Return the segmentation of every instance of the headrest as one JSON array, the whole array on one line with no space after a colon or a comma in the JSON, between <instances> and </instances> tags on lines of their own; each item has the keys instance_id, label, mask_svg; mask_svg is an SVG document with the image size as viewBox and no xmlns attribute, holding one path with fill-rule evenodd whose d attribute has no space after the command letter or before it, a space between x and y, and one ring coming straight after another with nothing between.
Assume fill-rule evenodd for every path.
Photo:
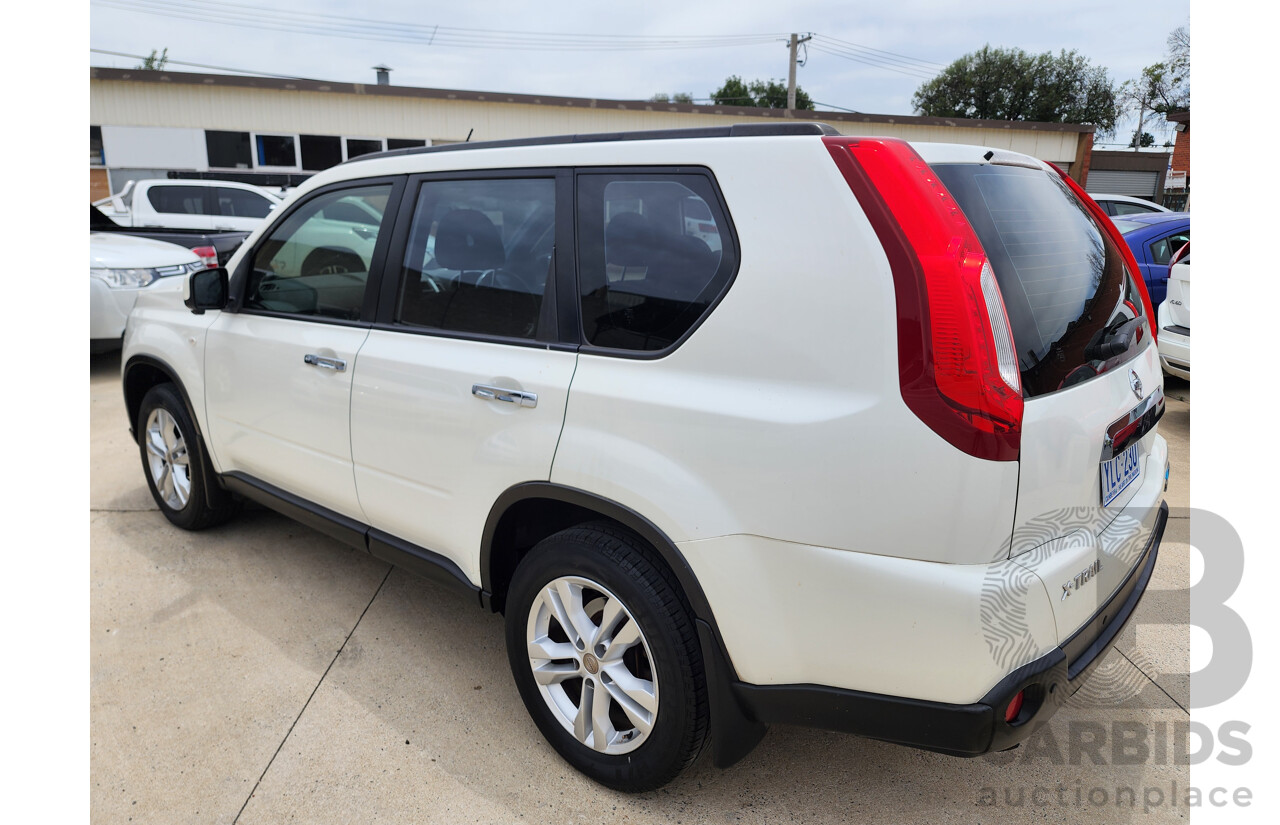
<instances>
[{"instance_id":1,"label":"headrest","mask_svg":"<svg viewBox=\"0 0 1280 825\"><path fill-rule=\"evenodd\" d=\"M627 267L648 265L655 240L654 232L646 216L633 212L624 212L613 217L606 228L605 237L606 263Z\"/></svg>"},{"instance_id":2,"label":"headrest","mask_svg":"<svg viewBox=\"0 0 1280 825\"><path fill-rule=\"evenodd\" d=\"M457 209L448 213L439 221L434 249L437 264L443 268L455 270L483 270L499 268L505 264L505 253L500 232L490 219L479 211L468 209Z\"/></svg>"}]
</instances>

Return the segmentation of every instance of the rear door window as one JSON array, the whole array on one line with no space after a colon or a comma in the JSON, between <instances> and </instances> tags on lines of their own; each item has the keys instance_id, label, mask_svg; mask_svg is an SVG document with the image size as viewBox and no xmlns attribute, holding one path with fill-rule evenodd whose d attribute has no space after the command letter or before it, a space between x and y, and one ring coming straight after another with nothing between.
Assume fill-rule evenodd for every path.
<instances>
[{"instance_id":1,"label":"rear door window","mask_svg":"<svg viewBox=\"0 0 1280 825\"><path fill-rule=\"evenodd\" d=\"M554 317L551 302L544 301L554 256L556 203L554 177L538 178L459 180L430 180L423 183L417 199L396 308L394 323L443 331L503 338L530 339L551 335Z\"/></svg>"},{"instance_id":2,"label":"rear door window","mask_svg":"<svg viewBox=\"0 0 1280 825\"><path fill-rule=\"evenodd\" d=\"M1097 225L1089 212L1060 179L1042 170L991 164L939 164L932 167L960 205L988 254L1003 296L1017 350L1024 394L1033 398L1085 380L1137 354L1136 345L1119 359L1098 359L1096 345L1102 337L1138 315L1143 304L1135 283L1126 273L1121 252Z\"/></svg>"},{"instance_id":3,"label":"rear door window","mask_svg":"<svg viewBox=\"0 0 1280 825\"><path fill-rule=\"evenodd\" d=\"M1149 245L1149 254L1153 264L1163 266L1168 265L1174 253L1190 240L1189 231L1182 231L1159 239Z\"/></svg>"},{"instance_id":4,"label":"rear door window","mask_svg":"<svg viewBox=\"0 0 1280 825\"><path fill-rule=\"evenodd\" d=\"M215 190L219 214L226 217L264 218L270 213L271 201L260 195L250 191L227 187L216 187Z\"/></svg>"},{"instance_id":5,"label":"rear door window","mask_svg":"<svg viewBox=\"0 0 1280 825\"><path fill-rule=\"evenodd\" d=\"M578 226L580 301L584 339L590 345L612 349L647 352L666 350L678 342L698 324L728 285L736 266L736 255L726 217L721 210L710 180L702 174L618 174L584 173L578 176Z\"/></svg>"}]
</instances>

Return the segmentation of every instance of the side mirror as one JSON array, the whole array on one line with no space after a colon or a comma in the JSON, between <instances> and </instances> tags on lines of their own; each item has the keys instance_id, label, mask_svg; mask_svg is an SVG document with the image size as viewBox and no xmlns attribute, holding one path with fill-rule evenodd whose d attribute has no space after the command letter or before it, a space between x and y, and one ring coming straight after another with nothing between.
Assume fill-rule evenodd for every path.
<instances>
[{"instance_id":1,"label":"side mirror","mask_svg":"<svg viewBox=\"0 0 1280 825\"><path fill-rule=\"evenodd\" d=\"M203 314L206 310L213 309L221 310L226 307L228 296L228 272L223 268L201 270L192 274L185 285L184 294L184 304L195 314Z\"/></svg>"}]
</instances>

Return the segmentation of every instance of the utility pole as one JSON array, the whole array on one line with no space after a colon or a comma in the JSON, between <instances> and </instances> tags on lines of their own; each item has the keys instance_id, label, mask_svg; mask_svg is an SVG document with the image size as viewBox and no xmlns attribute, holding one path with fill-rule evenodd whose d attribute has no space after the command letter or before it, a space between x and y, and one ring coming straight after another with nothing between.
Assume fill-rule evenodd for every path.
<instances>
[{"instance_id":1,"label":"utility pole","mask_svg":"<svg viewBox=\"0 0 1280 825\"><path fill-rule=\"evenodd\" d=\"M813 37L810 35L800 38L797 33L791 33L789 47L790 56L787 107L788 111L796 109L796 83L797 49L799 44L809 41Z\"/></svg>"}]
</instances>

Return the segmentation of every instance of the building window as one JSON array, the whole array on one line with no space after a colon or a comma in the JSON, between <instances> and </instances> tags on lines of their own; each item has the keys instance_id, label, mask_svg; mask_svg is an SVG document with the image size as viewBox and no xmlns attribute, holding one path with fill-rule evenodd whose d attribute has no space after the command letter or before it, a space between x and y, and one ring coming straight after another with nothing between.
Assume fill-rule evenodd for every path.
<instances>
[{"instance_id":1,"label":"building window","mask_svg":"<svg viewBox=\"0 0 1280 825\"><path fill-rule=\"evenodd\" d=\"M270 135L258 134L256 138L257 158L257 167L274 167L297 168L298 160L296 151L297 143L294 135Z\"/></svg>"},{"instance_id":2,"label":"building window","mask_svg":"<svg viewBox=\"0 0 1280 825\"><path fill-rule=\"evenodd\" d=\"M343 162L341 138L337 136L300 135L302 169L312 171L322 171Z\"/></svg>"},{"instance_id":3,"label":"building window","mask_svg":"<svg viewBox=\"0 0 1280 825\"><path fill-rule=\"evenodd\" d=\"M387 141L387 149L392 150L424 147L427 141L420 139L401 139L389 138Z\"/></svg>"},{"instance_id":4,"label":"building window","mask_svg":"<svg viewBox=\"0 0 1280 825\"><path fill-rule=\"evenodd\" d=\"M101 126L90 126L90 162L91 166L105 166L105 158L101 130Z\"/></svg>"},{"instance_id":5,"label":"building window","mask_svg":"<svg viewBox=\"0 0 1280 825\"><path fill-rule=\"evenodd\" d=\"M208 165L212 168L251 168L250 133L244 132L206 130L205 135L208 160Z\"/></svg>"},{"instance_id":6,"label":"building window","mask_svg":"<svg viewBox=\"0 0 1280 825\"><path fill-rule=\"evenodd\" d=\"M346 138L346 156L348 160L362 155L383 151L383 141L380 139L370 139Z\"/></svg>"}]
</instances>

